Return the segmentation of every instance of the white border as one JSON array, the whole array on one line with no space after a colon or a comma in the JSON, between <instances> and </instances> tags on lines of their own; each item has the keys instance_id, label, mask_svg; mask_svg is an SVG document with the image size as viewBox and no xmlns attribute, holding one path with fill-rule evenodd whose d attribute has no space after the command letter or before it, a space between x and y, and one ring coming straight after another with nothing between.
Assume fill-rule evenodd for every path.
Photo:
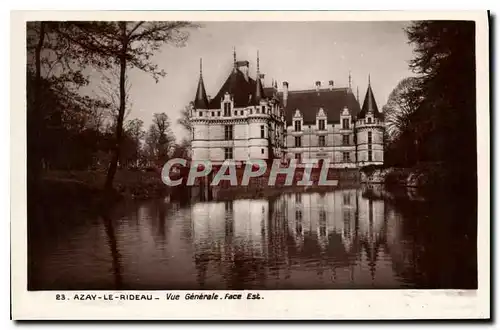
<instances>
[{"instance_id":1,"label":"white border","mask_svg":"<svg viewBox=\"0 0 500 330\"><path fill-rule=\"evenodd\" d=\"M11 195L12 315L15 320L26 319L396 319L489 318L490 314L490 228L489 149L490 133L489 116L489 85L488 24L486 12L402 12L259 12L255 11L247 12L120 12L63 11L59 12L11 12L11 167L16 170L11 172ZM256 20L267 21L368 21L448 19L476 21L477 89L478 189L478 290L465 291L447 290L383 290L259 291L266 299L258 301L186 301L170 302L163 300L150 302L144 301L117 302L111 303L98 302L56 301L55 294L60 292L27 292L26 287L27 280L26 211L26 188L25 72L25 22L31 20L97 20L169 20L218 21ZM157 291L151 293L157 295L165 293Z\"/></svg>"}]
</instances>

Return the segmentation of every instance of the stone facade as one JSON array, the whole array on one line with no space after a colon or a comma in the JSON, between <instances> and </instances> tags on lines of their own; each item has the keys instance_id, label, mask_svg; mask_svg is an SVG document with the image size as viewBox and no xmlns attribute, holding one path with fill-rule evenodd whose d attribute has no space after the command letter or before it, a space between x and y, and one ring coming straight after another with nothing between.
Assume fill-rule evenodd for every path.
<instances>
[{"instance_id":1,"label":"stone facade","mask_svg":"<svg viewBox=\"0 0 500 330\"><path fill-rule=\"evenodd\" d=\"M209 99L206 94L200 66L200 77L195 100L191 105L192 143L192 160L209 160L216 164L230 160L239 165L255 159L267 160L280 159L285 162L295 158L300 166L308 162L314 162L317 166L323 161L329 161L330 167L347 168L356 168L360 166L383 164L383 147L384 125L383 117L378 109L369 83L362 109L350 88L335 88L332 80L327 88L321 88L321 82L316 82L316 89L293 91L289 91L287 82L283 82L283 89L278 91L277 84L264 88L257 58L257 72L255 80L250 77L248 61L236 61L235 55L233 69L214 99Z\"/></svg>"},{"instance_id":2,"label":"stone facade","mask_svg":"<svg viewBox=\"0 0 500 330\"><path fill-rule=\"evenodd\" d=\"M209 160L215 163L221 163L227 159L234 160L236 164L241 164L251 159L261 159L278 158L283 152L283 137L284 123L279 113L279 107L266 101L262 101L259 105L244 107L234 107L231 97L227 92L221 104L221 109L192 109L192 115L191 120L193 132L192 147L192 160ZM230 109L224 116L223 110L226 105Z\"/></svg>"},{"instance_id":3,"label":"stone facade","mask_svg":"<svg viewBox=\"0 0 500 330\"><path fill-rule=\"evenodd\" d=\"M293 118L292 125L287 127L287 157L296 159L301 163L312 162L319 164L320 160L328 160L331 167L353 168L357 167L356 156L356 148L354 130L354 124L348 109L344 107L341 123L328 123L322 107L318 112L315 124L304 125L303 121L303 117L299 109L297 109ZM347 122L342 122L344 118Z\"/></svg>"}]
</instances>

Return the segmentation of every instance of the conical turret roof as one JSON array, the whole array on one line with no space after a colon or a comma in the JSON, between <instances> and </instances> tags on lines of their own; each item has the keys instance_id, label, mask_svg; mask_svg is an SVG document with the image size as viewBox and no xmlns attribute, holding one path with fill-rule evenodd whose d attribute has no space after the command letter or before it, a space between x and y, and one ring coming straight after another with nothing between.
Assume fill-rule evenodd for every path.
<instances>
[{"instance_id":1,"label":"conical turret roof","mask_svg":"<svg viewBox=\"0 0 500 330\"><path fill-rule=\"evenodd\" d=\"M255 91L253 92L252 99L252 105L258 105L260 104L260 100L264 98L265 96L264 90L263 87L261 80L259 61L259 54L257 51L257 71L256 78Z\"/></svg>"},{"instance_id":2,"label":"conical turret roof","mask_svg":"<svg viewBox=\"0 0 500 330\"><path fill-rule=\"evenodd\" d=\"M368 86L361 111L358 116L358 118L363 118L367 115L366 114L371 112L376 117L380 117L380 113L377 106L373 92L371 87L370 78L369 80Z\"/></svg>"},{"instance_id":3,"label":"conical turret roof","mask_svg":"<svg viewBox=\"0 0 500 330\"><path fill-rule=\"evenodd\" d=\"M204 84L202 74L202 62L200 58L200 74L199 81L195 98L194 103L195 108L200 109L208 109L209 105L207 95Z\"/></svg>"},{"instance_id":4,"label":"conical turret roof","mask_svg":"<svg viewBox=\"0 0 500 330\"><path fill-rule=\"evenodd\" d=\"M257 79L255 85L255 91L252 96L252 105L256 105L260 104L260 100L266 97L265 96L265 95L262 83L261 84L261 80L259 76L257 76Z\"/></svg>"}]
</instances>

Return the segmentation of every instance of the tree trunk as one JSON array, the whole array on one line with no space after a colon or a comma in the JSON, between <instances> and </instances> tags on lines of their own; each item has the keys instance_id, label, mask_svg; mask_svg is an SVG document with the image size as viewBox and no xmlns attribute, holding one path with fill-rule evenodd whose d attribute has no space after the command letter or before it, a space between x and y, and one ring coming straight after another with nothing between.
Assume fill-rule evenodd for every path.
<instances>
[{"instance_id":1,"label":"tree trunk","mask_svg":"<svg viewBox=\"0 0 500 330\"><path fill-rule=\"evenodd\" d=\"M31 117L31 132L32 134L29 139L28 150L29 159L28 164L28 172L29 180L34 186L32 187L36 190L40 179L41 169L41 150L34 144L40 140L41 136L41 129L43 117L41 104L42 98L41 60L41 54L43 47L45 36L45 22L40 22L40 32L38 43L35 50L35 71L34 94L33 105Z\"/></svg>"},{"instance_id":2,"label":"tree trunk","mask_svg":"<svg viewBox=\"0 0 500 330\"><path fill-rule=\"evenodd\" d=\"M127 62L126 58L128 41L126 30L126 22L120 22L122 45L121 52L119 56L120 64L120 75L119 82L120 102L116 128L116 138L114 150L114 153L111 160L107 175L105 187L107 191L112 190L113 182L117 169L118 163L120 156L121 146L123 131L123 125L126 103L126 91L125 87L126 67Z\"/></svg>"}]
</instances>

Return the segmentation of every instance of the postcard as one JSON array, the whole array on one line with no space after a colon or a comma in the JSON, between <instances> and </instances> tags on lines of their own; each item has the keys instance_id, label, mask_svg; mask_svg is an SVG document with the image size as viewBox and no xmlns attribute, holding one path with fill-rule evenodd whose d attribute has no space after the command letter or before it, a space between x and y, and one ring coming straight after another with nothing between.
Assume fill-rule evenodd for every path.
<instances>
[{"instance_id":1,"label":"postcard","mask_svg":"<svg viewBox=\"0 0 500 330\"><path fill-rule=\"evenodd\" d=\"M158 11L12 11L11 65L12 199L11 226L12 320L323 320L490 319L490 163L489 18L487 12L400 12Z\"/></svg>"}]
</instances>

